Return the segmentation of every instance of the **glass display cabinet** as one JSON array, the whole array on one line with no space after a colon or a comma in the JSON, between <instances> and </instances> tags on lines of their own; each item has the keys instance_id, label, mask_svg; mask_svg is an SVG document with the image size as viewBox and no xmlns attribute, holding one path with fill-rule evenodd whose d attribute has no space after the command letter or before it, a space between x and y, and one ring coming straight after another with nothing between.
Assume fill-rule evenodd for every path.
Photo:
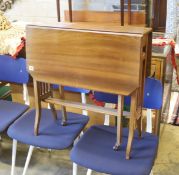
<instances>
[{"instance_id":1,"label":"glass display cabinet","mask_svg":"<svg viewBox=\"0 0 179 175\"><path fill-rule=\"evenodd\" d=\"M98 1L90 0L77 0L79 1L71 0L66 1L62 0L57 0L57 11L59 22L60 20L60 15L64 16L64 20L67 21L80 22L78 21L85 22L114 22L121 23L121 25L130 24L128 25L148 26L148 13L149 1L145 0L131 1L133 0L124 1L126 0L102 0ZM63 8L62 7L61 3L63 3L63 7L66 7L60 10L64 11L60 13L59 7ZM68 12L71 11L70 13Z\"/></svg>"}]
</instances>

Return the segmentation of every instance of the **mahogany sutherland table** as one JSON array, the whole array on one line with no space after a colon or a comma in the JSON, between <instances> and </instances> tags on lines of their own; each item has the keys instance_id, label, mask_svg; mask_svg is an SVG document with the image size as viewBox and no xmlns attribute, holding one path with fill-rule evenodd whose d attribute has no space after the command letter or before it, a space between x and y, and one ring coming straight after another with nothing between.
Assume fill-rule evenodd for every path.
<instances>
[{"instance_id":1,"label":"mahogany sutherland table","mask_svg":"<svg viewBox=\"0 0 179 175\"><path fill-rule=\"evenodd\" d=\"M117 116L117 140L114 149L118 150L121 143L121 122L124 96L131 95L131 114L129 126L129 133L126 154L126 158L129 159L135 126L137 124L140 137L141 135L141 116L144 82L146 74L146 63L151 61L151 29L136 27L122 27L118 24L92 23L59 23L55 25L31 25L27 26L27 59L28 69L34 80L34 85L36 105L36 118L34 128L35 135L38 135L38 131L41 113L41 101L45 101L51 104L51 108L55 119L57 116L54 104L62 105L63 120L62 124L65 125L67 119L65 107L68 106ZM63 99L63 86L70 86L111 93L118 94L118 109L110 109L82 103L68 101ZM60 99L54 99L52 96L51 84L57 84L61 85L59 89L60 91Z\"/></svg>"}]
</instances>

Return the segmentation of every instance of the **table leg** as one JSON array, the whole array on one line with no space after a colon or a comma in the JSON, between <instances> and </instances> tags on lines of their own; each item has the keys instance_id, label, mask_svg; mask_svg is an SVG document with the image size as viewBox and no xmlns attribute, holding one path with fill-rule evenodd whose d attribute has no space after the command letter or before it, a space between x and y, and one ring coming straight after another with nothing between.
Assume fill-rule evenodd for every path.
<instances>
[{"instance_id":1,"label":"table leg","mask_svg":"<svg viewBox=\"0 0 179 175\"><path fill-rule=\"evenodd\" d=\"M117 137L115 146L112 148L116 151L117 151L121 148L120 147L122 140L122 118L123 110L124 96L118 95L118 108L117 123Z\"/></svg>"},{"instance_id":2,"label":"table leg","mask_svg":"<svg viewBox=\"0 0 179 175\"><path fill-rule=\"evenodd\" d=\"M130 109L131 107L130 112L131 114L129 124L129 129L128 140L126 154L126 159L130 159L130 155L131 151L132 143L134 135L135 125L136 117L137 101L137 89L136 92L135 90L131 96L131 105Z\"/></svg>"},{"instance_id":3,"label":"table leg","mask_svg":"<svg viewBox=\"0 0 179 175\"><path fill-rule=\"evenodd\" d=\"M50 104L50 108L52 112L54 120L57 121L57 112L54 104L50 103L49 106ZM46 85L50 87L51 98L53 98L53 90L52 85Z\"/></svg>"},{"instance_id":4,"label":"table leg","mask_svg":"<svg viewBox=\"0 0 179 175\"><path fill-rule=\"evenodd\" d=\"M142 108L140 108L142 107L138 108L137 112L138 110L137 115L139 115L135 117L137 117L137 126L139 138L143 137L142 136Z\"/></svg>"},{"instance_id":5,"label":"table leg","mask_svg":"<svg viewBox=\"0 0 179 175\"><path fill-rule=\"evenodd\" d=\"M57 113L55 107L55 105L53 104L48 104L50 105L50 109L52 112L54 120L57 121Z\"/></svg>"},{"instance_id":6,"label":"table leg","mask_svg":"<svg viewBox=\"0 0 179 175\"><path fill-rule=\"evenodd\" d=\"M68 125L67 124L67 118L66 107L65 106L61 106L62 116L62 123L60 123L64 126ZM61 99L64 99L64 87L63 86L59 86L59 91L60 95L59 93Z\"/></svg>"},{"instance_id":7,"label":"table leg","mask_svg":"<svg viewBox=\"0 0 179 175\"><path fill-rule=\"evenodd\" d=\"M35 117L34 132L35 135L38 135L40 122L41 114L41 106L40 91L40 86L39 81L38 83L35 79L34 81L34 89L35 103L36 113Z\"/></svg>"}]
</instances>

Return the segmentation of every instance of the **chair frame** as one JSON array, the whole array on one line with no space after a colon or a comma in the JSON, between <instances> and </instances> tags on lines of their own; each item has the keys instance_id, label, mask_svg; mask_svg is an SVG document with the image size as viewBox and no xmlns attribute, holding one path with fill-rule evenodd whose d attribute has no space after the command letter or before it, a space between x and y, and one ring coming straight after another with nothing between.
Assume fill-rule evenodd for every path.
<instances>
[{"instance_id":1,"label":"chair frame","mask_svg":"<svg viewBox=\"0 0 179 175\"><path fill-rule=\"evenodd\" d=\"M52 97L53 96L53 92L52 85L45 83L39 83L36 85L40 88L37 89L40 90L41 94L41 101L44 97L42 96L46 94L46 93ZM12 160L11 171L11 175L14 175L15 171L16 154L17 152L17 140L13 139L12 154ZM32 155L33 151L35 147L36 146L30 145L29 148L27 156L25 163L25 164L22 175L26 175L28 168ZM55 120L57 119L57 116L55 108L53 104L49 103L49 106L51 110ZM65 124L67 118L65 118L66 116L66 109L63 105L62 108L62 112L64 119L62 125L66 125ZM60 96L62 98L64 98L64 88L63 86L59 86ZM85 93L81 93L81 100L84 105L86 102L86 98ZM83 109L82 114L87 116L88 113L85 109L84 111ZM42 106L40 100L38 105ZM78 137L74 142L75 144L78 140ZM84 134L83 133L83 131L82 131L80 135ZM50 151L51 151L51 149L47 149ZM40 111L39 111L40 113L42 112Z\"/></svg>"}]
</instances>

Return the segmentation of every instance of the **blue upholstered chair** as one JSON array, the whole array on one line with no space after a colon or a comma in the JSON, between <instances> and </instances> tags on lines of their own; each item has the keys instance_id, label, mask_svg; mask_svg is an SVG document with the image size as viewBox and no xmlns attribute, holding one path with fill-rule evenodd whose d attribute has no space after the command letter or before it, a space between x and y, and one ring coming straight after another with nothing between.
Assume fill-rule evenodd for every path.
<instances>
[{"instance_id":1,"label":"blue upholstered chair","mask_svg":"<svg viewBox=\"0 0 179 175\"><path fill-rule=\"evenodd\" d=\"M162 83L160 81L153 78L147 78L145 83L144 98L144 103L143 108L146 108L147 110L147 119L146 132L152 133L152 110L160 110L162 106L163 100L163 90Z\"/></svg>"},{"instance_id":2,"label":"blue upholstered chair","mask_svg":"<svg viewBox=\"0 0 179 175\"><path fill-rule=\"evenodd\" d=\"M25 59L21 58L15 60L8 56L0 56L0 82L14 83L19 84L27 84L29 80L29 75L27 71L26 70L26 63ZM3 100L0 99L0 133L6 130L9 126L11 124L28 109L28 106L26 105L14 102Z\"/></svg>"},{"instance_id":3,"label":"blue upholstered chair","mask_svg":"<svg viewBox=\"0 0 179 175\"><path fill-rule=\"evenodd\" d=\"M125 160L125 154L127 142L128 134L128 129L123 127L123 132L122 139L123 141L119 151L115 152L112 148L116 138L116 127L102 125L102 126L96 125L89 128L85 134L81 138L78 143L74 146L71 152L71 159L74 163L73 166L73 175L77 175L77 164L82 166L88 168L87 175L91 175L92 170L103 173L117 175L149 175L153 166L158 146L158 137L147 132L144 132L141 140L138 139L137 130L135 133L130 160ZM161 82L155 79L151 78L147 78L145 83L144 102L144 107L155 109L160 109L162 105L162 87ZM96 99L106 102L115 103L117 102L117 97L116 95L100 93L96 92L95 95ZM126 103L130 105L130 98L126 98Z\"/></svg>"},{"instance_id":4,"label":"blue upholstered chair","mask_svg":"<svg viewBox=\"0 0 179 175\"><path fill-rule=\"evenodd\" d=\"M147 119L146 132L152 133L152 109L157 110L161 109L162 105L163 93L163 88L161 83L159 80L152 78L146 78L144 92L144 101L143 108L146 108L147 110ZM101 101L108 103L117 104L118 97L117 96L117 95L107 93L99 92L94 92L94 96L96 100ZM130 106L130 96L126 96L124 99L124 105L129 106ZM131 114L123 110L123 115L126 116L130 115ZM108 117L106 120L106 115L105 118L105 122L107 119L108 122Z\"/></svg>"},{"instance_id":5,"label":"blue upholstered chair","mask_svg":"<svg viewBox=\"0 0 179 175\"><path fill-rule=\"evenodd\" d=\"M3 82L14 83L18 84L22 84L23 86L23 98L25 102L26 105L29 105L29 97L28 93L27 84L29 80L29 75L26 69L26 60L23 58L19 58L15 60L11 57L10 56L6 56L2 55L4 56L0 56L0 81Z\"/></svg>"},{"instance_id":6,"label":"blue upholstered chair","mask_svg":"<svg viewBox=\"0 0 179 175\"><path fill-rule=\"evenodd\" d=\"M73 113L67 112L67 116L68 118L67 122L67 126L63 126L61 125L62 119L62 115L61 111L57 111L57 114L58 120L54 122L53 115L50 109L42 109L40 126L39 129L39 135L37 136L34 135L34 129L35 111L33 108L31 111L27 113L17 120L10 126L8 130L8 134L13 140L12 160L12 164L11 175L14 175L15 162L16 158L16 149L17 141L21 142L25 144L30 145L29 150L25 164L24 170L23 171L23 175L25 175L27 171L30 161L34 147L46 148L49 149L62 150L71 146L79 135L87 123L89 119L86 115L75 114ZM72 89L66 88L66 90L70 91L83 93L87 93L87 91L78 89Z\"/></svg>"}]
</instances>

